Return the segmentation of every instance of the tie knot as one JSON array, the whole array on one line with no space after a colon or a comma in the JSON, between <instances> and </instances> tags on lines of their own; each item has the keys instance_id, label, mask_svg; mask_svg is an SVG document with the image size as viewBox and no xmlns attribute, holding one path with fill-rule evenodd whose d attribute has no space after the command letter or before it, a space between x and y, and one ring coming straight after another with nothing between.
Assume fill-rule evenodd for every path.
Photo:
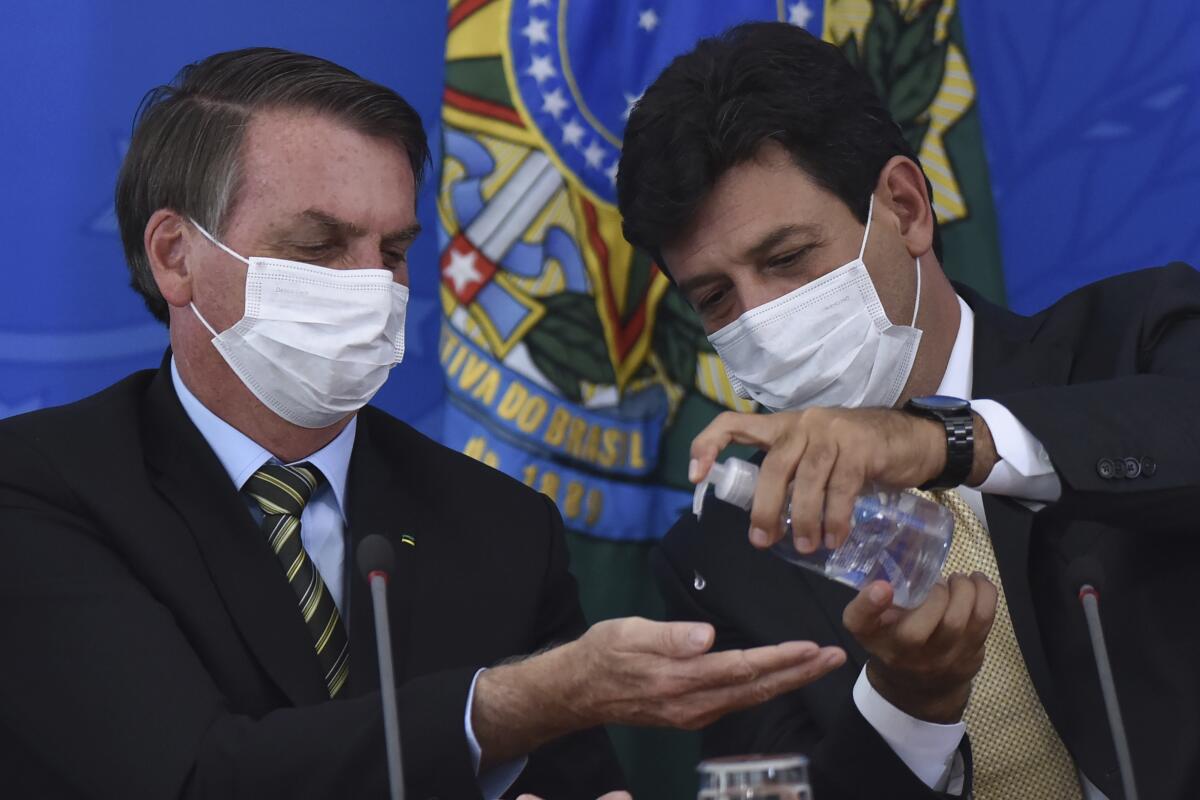
<instances>
[{"instance_id":1,"label":"tie knot","mask_svg":"<svg viewBox=\"0 0 1200 800\"><path fill-rule=\"evenodd\" d=\"M289 515L299 517L308 501L323 479L319 470L308 462L294 465L265 464L251 476L243 490L256 501L266 515Z\"/></svg>"}]
</instances>

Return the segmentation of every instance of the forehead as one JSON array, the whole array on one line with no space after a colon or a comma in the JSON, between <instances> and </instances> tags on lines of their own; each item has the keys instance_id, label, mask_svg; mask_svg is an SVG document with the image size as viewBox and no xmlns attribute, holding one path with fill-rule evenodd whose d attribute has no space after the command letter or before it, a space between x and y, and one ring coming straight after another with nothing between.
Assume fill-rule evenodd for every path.
<instances>
[{"instance_id":1,"label":"forehead","mask_svg":"<svg viewBox=\"0 0 1200 800\"><path fill-rule=\"evenodd\" d=\"M365 135L334 118L311 112L275 110L255 113L247 128L240 153L240 186L234 216L299 212L315 205L339 217L368 228L399 229L415 221L415 185L411 164L404 148L389 140Z\"/></svg>"},{"instance_id":2,"label":"forehead","mask_svg":"<svg viewBox=\"0 0 1200 800\"><path fill-rule=\"evenodd\" d=\"M744 261L746 252L772 231L784 225L804 225L823 226L840 221L851 212L837 196L822 187L805 171L796 165L790 155L779 144L767 143L752 159L732 167L722 174L699 206L683 233L663 248L664 257L677 280L694 270Z\"/></svg>"}]
</instances>

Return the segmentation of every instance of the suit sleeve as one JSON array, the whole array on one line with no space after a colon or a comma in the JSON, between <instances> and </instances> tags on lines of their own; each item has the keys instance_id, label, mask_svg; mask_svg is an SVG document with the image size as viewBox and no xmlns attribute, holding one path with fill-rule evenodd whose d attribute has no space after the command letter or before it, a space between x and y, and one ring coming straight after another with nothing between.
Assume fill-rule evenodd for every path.
<instances>
[{"instance_id":1,"label":"suit sleeve","mask_svg":"<svg viewBox=\"0 0 1200 800\"><path fill-rule=\"evenodd\" d=\"M530 755L529 764L504 797L515 797L527 792L540 797L569 800L592 800L610 791L626 788L626 784L607 734L603 728L595 728L567 736L545 745ZM569 571L565 537L561 517L556 507L547 497L540 496L545 516L549 556L543 585L544 589L537 626L536 648L543 648L575 639L585 631L587 626L579 601L576 581Z\"/></svg>"},{"instance_id":2,"label":"suit sleeve","mask_svg":"<svg viewBox=\"0 0 1200 800\"><path fill-rule=\"evenodd\" d=\"M5 657L0 660L0 723L47 771L86 797L284 798L384 796L387 784L379 694L274 711L256 719L232 711L175 617L135 575L46 459L13 435L0 433L0 600L9 611ZM478 793L462 729L462 713L473 670L428 675L399 688L401 726L424 734L406 740L405 765L414 796L475 797Z\"/></svg>"},{"instance_id":3,"label":"suit sleeve","mask_svg":"<svg viewBox=\"0 0 1200 800\"><path fill-rule=\"evenodd\" d=\"M702 732L702 755L706 758L752 753L803 753L809 757L814 796L827 800L854 800L865 797L886 797L901 800L930 800L951 797L929 789L903 762L859 712L848 691L831 725L823 729L805 705L803 690L780 696L760 705L726 715ZM652 564L671 619L705 621L715 626L717 650L743 649L770 643L749 641L716 612L701 604L686 588L691 569L674 561L667 548L659 547L652 554Z\"/></svg>"},{"instance_id":4,"label":"suit sleeve","mask_svg":"<svg viewBox=\"0 0 1200 800\"><path fill-rule=\"evenodd\" d=\"M1128 316L1130 297L1101 310L1093 310L1071 360L1103 359L1132 346L1137 373L1061 386L1031 386L993 397L1014 415L1045 447L1063 483L1063 495L1057 507L1072 516L1171 528L1194 512L1200 493L1200 272L1181 264L1158 270L1141 306L1141 314L1120 334L1111 332L1121 315ZM1129 475L1124 465L1136 462L1136 476Z\"/></svg>"}]
</instances>

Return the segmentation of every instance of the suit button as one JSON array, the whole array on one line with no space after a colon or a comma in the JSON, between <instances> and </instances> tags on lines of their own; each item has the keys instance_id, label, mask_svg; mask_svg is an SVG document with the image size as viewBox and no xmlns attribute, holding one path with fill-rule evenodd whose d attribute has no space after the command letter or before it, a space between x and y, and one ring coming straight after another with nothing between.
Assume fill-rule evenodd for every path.
<instances>
[{"instance_id":1,"label":"suit button","mask_svg":"<svg viewBox=\"0 0 1200 800\"><path fill-rule=\"evenodd\" d=\"M1124 474L1127 479L1134 479L1140 476L1142 472L1141 464L1138 459L1131 457L1127 457L1123 459Z\"/></svg>"},{"instance_id":2,"label":"suit button","mask_svg":"<svg viewBox=\"0 0 1200 800\"><path fill-rule=\"evenodd\" d=\"M1140 462L1141 474L1145 477L1153 477L1157 470L1157 464L1151 457L1143 457Z\"/></svg>"},{"instance_id":3,"label":"suit button","mask_svg":"<svg viewBox=\"0 0 1200 800\"><path fill-rule=\"evenodd\" d=\"M1112 479L1116 473L1116 469L1114 461L1109 458L1101 458L1097 463L1096 468L1100 477L1104 479Z\"/></svg>"}]
</instances>

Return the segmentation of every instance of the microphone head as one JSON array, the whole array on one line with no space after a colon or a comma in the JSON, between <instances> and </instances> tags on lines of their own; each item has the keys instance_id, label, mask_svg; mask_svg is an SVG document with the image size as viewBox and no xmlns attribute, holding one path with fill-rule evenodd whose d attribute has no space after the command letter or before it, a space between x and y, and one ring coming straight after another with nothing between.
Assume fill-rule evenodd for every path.
<instances>
[{"instance_id":1,"label":"microphone head","mask_svg":"<svg viewBox=\"0 0 1200 800\"><path fill-rule=\"evenodd\" d=\"M379 534L369 534L359 544L356 551L356 561L362 575L366 578L373 572L380 572L390 575L393 570L395 558L392 544L383 536Z\"/></svg>"},{"instance_id":2,"label":"microphone head","mask_svg":"<svg viewBox=\"0 0 1200 800\"><path fill-rule=\"evenodd\" d=\"M1073 589L1077 590L1084 585L1090 585L1099 592L1103 591L1104 585L1104 570L1097 556L1093 554L1087 554L1073 560L1068 566L1066 574L1069 585Z\"/></svg>"}]
</instances>

